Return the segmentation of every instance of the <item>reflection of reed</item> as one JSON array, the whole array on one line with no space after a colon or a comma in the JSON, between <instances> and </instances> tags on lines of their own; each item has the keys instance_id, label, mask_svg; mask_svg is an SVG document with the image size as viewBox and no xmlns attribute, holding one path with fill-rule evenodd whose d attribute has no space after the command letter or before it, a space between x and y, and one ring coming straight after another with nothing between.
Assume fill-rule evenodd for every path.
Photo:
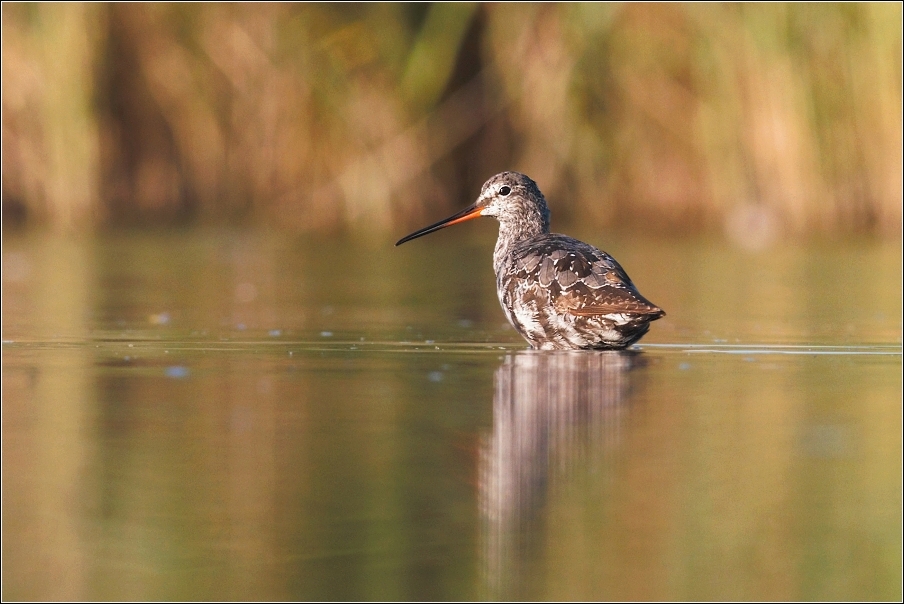
<instances>
[{"instance_id":1,"label":"reflection of reed","mask_svg":"<svg viewBox=\"0 0 904 604\"><path fill-rule=\"evenodd\" d=\"M33 349L7 349L4 344L2 372L3 539L3 600L91 600L84 570L89 558L83 545L83 511L89 500L81 477L93 449L83 436L90 428L94 390L90 375L90 361L80 349L48 345L39 353ZM4 241L2 314L4 341L40 338L72 339L86 333L95 276L88 247L68 240L54 239L31 254L11 250Z\"/></svg>"},{"instance_id":2,"label":"reflection of reed","mask_svg":"<svg viewBox=\"0 0 904 604\"><path fill-rule=\"evenodd\" d=\"M531 599L531 560L539 550L537 541L542 532L543 510L552 480L556 474L566 473L580 462L600 458L597 453L618 443L620 421L629 384L627 372L638 364L640 356L623 352L542 354L530 353L508 356L496 372L495 383L493 432L482 447L479 472L480 506L485 521L484 546L486 581L490 599L508 598Z\"/></svg>"}]
</instances>

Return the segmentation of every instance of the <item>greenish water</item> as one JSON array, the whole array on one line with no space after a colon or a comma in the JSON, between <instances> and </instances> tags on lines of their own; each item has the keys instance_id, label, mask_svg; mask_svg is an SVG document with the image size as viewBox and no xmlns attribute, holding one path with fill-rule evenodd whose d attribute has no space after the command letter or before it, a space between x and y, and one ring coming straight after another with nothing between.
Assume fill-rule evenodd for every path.
<instances>
[{"instance_id":1,"label":"greenish water","mask_svg":"<svg viewBox=\"0 0 904 604\"><path fill-rule=\"evenodd\" d=\"M489 225L392 248L391 242L291 239L275 235L222 232L108 235L85 240L6 235L3 246L3 599L405 599L679 599L898 599L901 595L902 390L901 245L845 242L746 253L714 242L623 239L605 243L588 233L574 233L616 255L647 297L668 311L632 353L532 353L507 325L495 299L490 261L494 230Z\"/></svg>"}]
</instances>

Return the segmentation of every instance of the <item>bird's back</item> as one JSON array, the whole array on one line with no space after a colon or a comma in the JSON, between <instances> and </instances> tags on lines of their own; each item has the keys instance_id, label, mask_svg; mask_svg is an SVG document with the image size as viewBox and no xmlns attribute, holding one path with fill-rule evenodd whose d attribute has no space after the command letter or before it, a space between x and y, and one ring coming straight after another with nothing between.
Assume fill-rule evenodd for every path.
<instances>
[{"instance_id":1,"label":"bird's back","mask_svg":"<svg viewBox=\"0 0 904 604\"><path fill-rule=\"evenodd\" d=\"M497 265L497 292L503 309L512 324L537 349L622 348L636 341L648 330L650 322L664 316L664 312L641 295L617 261L603 251L573 238L558 234L542 234L513 244Z\"/></svg>"}]
</instances>

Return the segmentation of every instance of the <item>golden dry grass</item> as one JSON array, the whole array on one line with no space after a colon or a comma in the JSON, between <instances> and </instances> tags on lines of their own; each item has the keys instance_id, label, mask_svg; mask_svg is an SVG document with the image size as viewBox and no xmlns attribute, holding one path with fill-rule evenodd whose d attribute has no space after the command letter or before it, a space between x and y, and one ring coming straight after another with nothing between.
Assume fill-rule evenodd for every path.
<instances>
[{"instance_id":1,"label":"golden dry grass","mask_svg":"<svg viewBox=\"0 0 904 604\"><path fill-rule=\"evenodd\" d=\"M597 226L634 224L664 232L726 229L742 238L761 233L872 233L900 237L902 214L901 4L796 5L572 4L541 5L119 4L3 4L3 221L73 230L120 224L267 223L291 230L400 232L434 219L471 199L487 176L505 169L523 170L539 182L559 216Z\"/></svg>"}]
</instances>

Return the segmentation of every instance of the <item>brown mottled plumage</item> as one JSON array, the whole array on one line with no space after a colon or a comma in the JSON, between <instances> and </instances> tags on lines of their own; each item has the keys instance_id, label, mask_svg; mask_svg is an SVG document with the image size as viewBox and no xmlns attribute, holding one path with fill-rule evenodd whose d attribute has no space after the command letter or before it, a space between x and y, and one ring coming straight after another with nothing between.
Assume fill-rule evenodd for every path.
<instances>
[{"instance_id":1,"label":"brown mottled plumage","mask_svg":"<svg viewBox=\"0 0 904 604\"><path fill-rule=\"evenodd\" d=\"M489 179L483 186L477 201L461 212L402 238L396 245L451 225L481 216L494 216L501 225L494 255L494 263L499 301L508 319L533 348L547 350L590 349L621 349L637 341L648 331L650 322L664 316L664 311L648 301L639 293L621 266L608 254L590 245L563 235L549 233L549 212L545 199L534 181L518 172L504 172Z\"/></svg>"}]
</instances>

